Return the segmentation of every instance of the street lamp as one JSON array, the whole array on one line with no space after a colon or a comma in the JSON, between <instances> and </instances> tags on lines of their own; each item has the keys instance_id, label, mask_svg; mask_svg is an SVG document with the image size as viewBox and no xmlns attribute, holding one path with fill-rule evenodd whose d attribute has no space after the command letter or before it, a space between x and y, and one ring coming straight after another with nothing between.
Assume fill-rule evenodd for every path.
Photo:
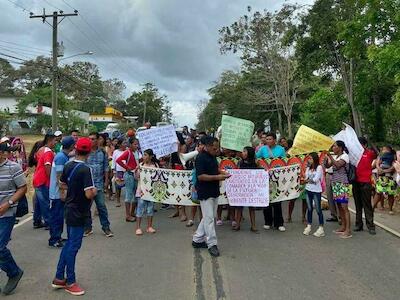
<instances>
[{"instance_id":1,"label":"street lamp","mask_svg":"<svg viewBox=\"0 0 400 300\"><path fill-rule=\"evenodd\" d=\"M95 53L91 51L88 51L86 52L76 54L63 58L59 59L59 61L67 59L78 56L87 55L92 55Z\"/></svg>"}]
</instances>

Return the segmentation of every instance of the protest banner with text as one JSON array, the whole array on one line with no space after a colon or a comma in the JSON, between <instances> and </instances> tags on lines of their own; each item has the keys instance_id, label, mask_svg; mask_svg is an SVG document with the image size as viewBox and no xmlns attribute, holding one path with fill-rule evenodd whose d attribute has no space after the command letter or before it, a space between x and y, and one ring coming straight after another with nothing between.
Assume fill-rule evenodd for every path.
<instances>
[{"instance_id":1,"label":"protest banner with text","mask_svg":"<svg viewBox=\"0 0 400 300\"><path fill-rule=\"evenodd\" d=\"M301 125L295 137L292 148L287 153L291 155L296 155L307 154L313 152L328 151L333 144L334 144L334 140L331 138L322 134L315 130L304 125Z\"/></svg>"},{"instance_id":2,"label":"protest banner with text","mask_svg":"<svg viewBox=\"0 0 400 300\"><path fill-rule=\"evenodd\" d=\"M158 159L159 158L165 156L178 151L177 136L173 125L166 125L168 126L163 126L146 130L143 130L137 133L137 137L139 141L140 145L142 151L149 149L152 149Z\"/></svg>"},{"instance_id":3,"label":"protest banner with text","mask_svg":"<svg viewBox=\"0 0 400 300\"><path fill-rule=\"evenodd\" d=\"M221 124L221 130L222 134L221 139L221 147L227 149L238 151L242 151L244 147L252 145L250 141L254 131L254 123L247 120L229 116L223 114Z\"/></svg>"}]
</instances>

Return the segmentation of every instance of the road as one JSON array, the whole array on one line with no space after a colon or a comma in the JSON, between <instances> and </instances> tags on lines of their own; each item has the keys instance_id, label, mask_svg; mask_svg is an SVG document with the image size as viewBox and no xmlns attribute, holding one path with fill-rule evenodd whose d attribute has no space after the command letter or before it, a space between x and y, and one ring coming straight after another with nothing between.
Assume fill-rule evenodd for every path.
<instances>
[{"instance_id":1,"label":"road","mask_svg":"<svg viewBox=\"0 0 400 300\"><path fill-rule=\"evenodd\" d=\"M158 211L155 216L155 226L158 230L156 235L134 236L134 223L125 223L123 208L114 208L114 202L108 202L111 223L115 236L107 239L101 232L98 218L94 220L94 235L85 238L77 259L77 280L86 290L85 299L107 299L269 299L399 299L400 253L400 240L378 228L376 236L370 236L367 232L355 233L353 239L343 240L331 232L336 228L335 224L326 224L327 236L319 239L312 236L306 237L302 235L303 226L300 221L300 212L296 209L292 223L287 225L287 232L267 231L261 229L259 234L250 233L247 215L240 232L232 232L227 222L217 230L221 257L212 259L206 250L194 250L191 246L191 237L196 227L186 228L183 223L167 217L171 211ZM53 278L60 250L47 248L48 232L41 229L33 231L31 221L15 228L9 245L17 263L24 269L25 274L15 294L6 299L72 299L66 292L52 290L50 284ZM260 210L257 215L258 227L262 228L262 215ZM5 284L6 276L1 272L0 280L1 287Z\"/></svg>"}]
</instances>

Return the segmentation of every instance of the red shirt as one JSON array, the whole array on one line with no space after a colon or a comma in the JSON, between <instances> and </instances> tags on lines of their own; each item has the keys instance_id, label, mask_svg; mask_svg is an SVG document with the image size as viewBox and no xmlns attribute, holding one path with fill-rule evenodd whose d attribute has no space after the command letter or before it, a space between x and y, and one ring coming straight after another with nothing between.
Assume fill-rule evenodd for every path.
<instances>
[{"instance_id":1,"label":"red shirt","mask_svg":"<svg viewBox=\"0 0 400 300\"><path fill-rule=\"evenodd\" d=\"M363 183L371 183L372 169L372 163L376 156L375 152L371 150L367 149L365 149L365 150L358 165L356 169L356 182Z\"/></svg>"},{"instance_id":2,"label":"red shirt","mask_svg":"<svg viewBox=\"0 0 400 300\"><path fill-rule=\"evenodd\" d=\"M137 168L137 164L134 153L133 154L132 150L128 149L121 154L116 161L116 163L122 167L127 170L134 170ZM123 162L125 161L126 163Z\"/></svg>"},{"instance_id":3,"label":"red shirt","mask_svg":"<svg viewBox=\"0 0 400 300\"><path fill-rule=\"evenodd\" d=\"M37 153L36 152L37 164L36 169L33 175L33 185L36 189L37 188L43 185L49 187L50 183L50 178L51 177L46 174L46 168L45 166L47 165L51 166L55 155L53 151L49 148L47 147L41 147Z\"/></svg>"}]
</instances>

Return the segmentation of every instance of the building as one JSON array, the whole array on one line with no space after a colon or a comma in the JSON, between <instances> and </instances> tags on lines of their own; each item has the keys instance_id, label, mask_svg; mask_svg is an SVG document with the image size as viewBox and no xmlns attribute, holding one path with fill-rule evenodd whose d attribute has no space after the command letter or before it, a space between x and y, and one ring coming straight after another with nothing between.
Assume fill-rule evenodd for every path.
<instances>
[{"instance_id":1,"label":"building","mask_svg":"<svg viewBox=\"0 0 400 300\"><path fill-rule=\"evenodd\" d=\"M100 114L90 114L89 119L90 124L94 125L97 129L99 131L104 131L106 128L108 124L112 124L129 123L135 124L135 123L138 118L139 117L133 116L128 116L124 117L122 113L118 110L113 108L114 107L107 106L105 109L104 113Z\"/></svg>"}]
</instances>

